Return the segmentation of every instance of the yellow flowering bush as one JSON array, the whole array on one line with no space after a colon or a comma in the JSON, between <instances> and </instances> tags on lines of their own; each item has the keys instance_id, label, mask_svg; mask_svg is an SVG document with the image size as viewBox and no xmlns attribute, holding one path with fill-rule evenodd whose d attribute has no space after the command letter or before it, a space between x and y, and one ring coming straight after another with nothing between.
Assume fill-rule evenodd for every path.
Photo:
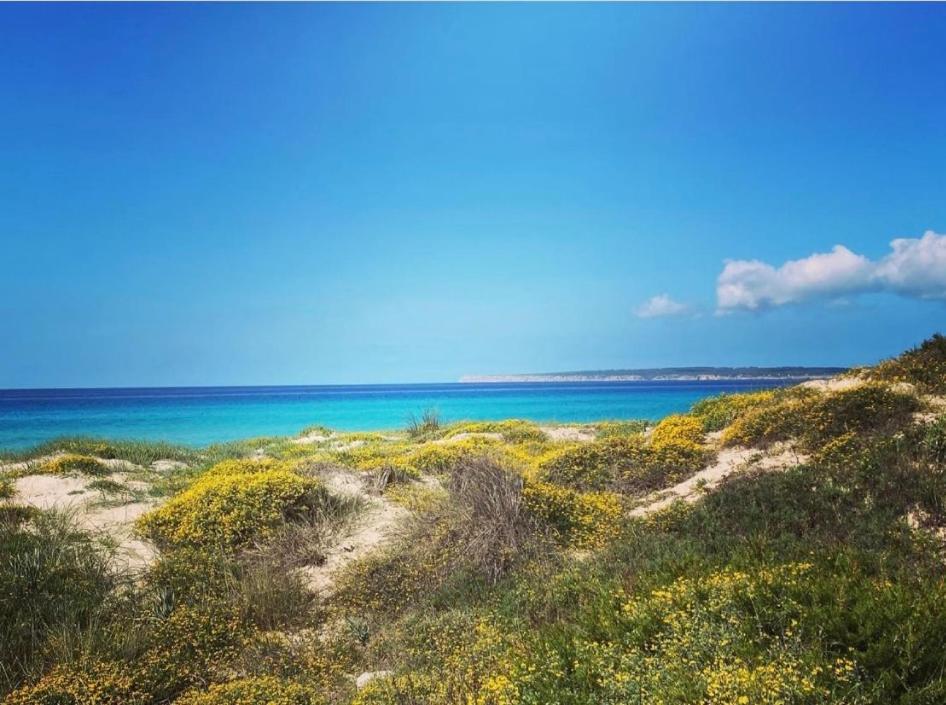
<instances>
[{"instance_id":1,"label":"yellow flowering bush","mask_svg":"<svg viewBox=\"0 0 946 705\"><path fill-rule=\"evenodd\" d=\"M804 418L805 424L802 436L811 447L847 433L866 434L889 434L912 422L912 414L919 409L919 402L914 396L893 390L881 384L869 384L826 395L808 407Z\"/></svg>"},{"instance_id":2,"label":"yellow flowering bush","mask_svg":"<svg viewBox=\"0 0 946 705\"><path fill-rule=\"evenodd\" d=\"M742 705L753 703L788 705L840 702L857 687L858 677L854 660L817 650L802 638L797 618L804 614L803 596L809 588L811 565L791 564L749 572L726 569L699 577L684 577L632 597L619 588L611 594L612 604L596 602L595 625L574 631L567 640L561 637L523 644L502 674L515 683L522 703L547 702L567 686L585 697L574 697L576 702ZM603 628L611 618L612 609L616 620Z\"/></svg>"},{"instance_id":3,"label":"yellow flowering bush","mask_svg":"<svg viewBox=\"0 0 946 705\"><path fill-rule=\"evenodd\" d=\"M204 691L190 691L174 701L176 705L311 705L322 700L303 685L272 676L264 675L239 679L225 683L212 685Z\"/></svg>"},{"instance_id":4,"label":"yellow flowering bush","mask_svg":"<svg viewBox=\"0 0 946 705\"><path fill-rule=\"evenodd\" d=\"M586 443L570 444L553 451L539 461L537 477L552 483L579 490L603 490L612 486L623 469L641 465L647 452L642 436L618 436Z\"/></svg>"},{"instance_id":5,"label":"yellow flowering bush","mask_svg":"<svg viewBox=\"0 0 946 705\"><path fill-rule=\"evenodd\" d=\"M430 511L439 504L447 500L449 496L446 490L440 487L433 487L419 483L411 483L407 484L397 484L386 490L385 495L388 500L400 505L414 512L419 513Z\"/></svg>"},{"instance_id":6,"label":"yellow flowering bush","mask_svg":"<svg viewBox=\"0 0 946 705\"><path fill-rule=\"evenodd\" d=\"M464 459L481 454L501 453L501 443L487 438L473 437L454 442L429 442L418 444L395 442L384 442L368 444L337 453L335 460L359 470L372 471L388 469L394 471L398 476L410 479L417 479L423 474L433 475L449 474L454 467Z\"/></svg>"},{"instance_id":7,"label":"yellow flowering bush","mask_svg":"<svg viewBox=\"0 0 946 705\"><path fill-rule=\"evenodd\" d=\"M70 666L56 667L34 684L23 687L10 693L3 702L7 705L143 705L149 702L147 694L137 689L135 674L124 664L116 662L93 662L82 667Z\"/></svg>"},{"instance_id":8,"label":"yellow flowering bush","mask_svg":"<svg viewBox=\"0 0 946 705\"><path fill-rule=\"evenodd\" d=\"M745 412L736 418L724 431L722 437L723 445L730 446L738 445L767 447L773 443L799 437L805 430L805 414L818 396L817 392L801 387L796 387L789 390L776 392L768 400L752 406Z\"/></svg>"},{"instance_id":9,"label":"yellow flowering bush","mask_svg":"<svg viewBox=\"0 0 946 705\"><path fill-rule=\"evenodd\" d=\"M248 626L237 613L215 602L201 606L183 605L174 609L168 617L160 620L145 634L143 651L131 661L96 661L53 669L35 683L13 692L4 702L17 705L133 705L163 701L184 688L197 684L218 671L222 673L239 653L248 633Z\"/></svg>"},{"instance_id":10,"label":"yellow flowering bush","mask_svg":"<svg viewBox=\"0 0 946 705\"><path fill-rule=\"evenodd\" d=\"M337 607L356 614L370 613L391 616L399 613L432 587L440 584L449 573L455 557L447 551L434 549L447 543L451 527L441 524L433 524L423 542L414 542L371 553L360 560L352 562L336 577L333 602Z\"/></svg>"},{"instance_id":11,"label":"yellow flowering bush","mask_svg":"<svg viewBox=\"0 0 946 705\"><path fill-rule=\"evenodd\" d=\"M407 645L395 644L388 647L403 650L404 656L420 667L410 672L372 679L355 697L351 705L374 705L421 702L430 705L453 705L458 702L467 705L512 705L519 702L518 688L511 677L510 645L514 635L485 617L459 613L414 623L412 637Z\"/></svg>"},{"instance_id":12,"label":"yellow flowering bush","mask_svg":"<svg viewBox=\"0 0 946 705\"><path fill-rule=\"evenodd\" d=\"M911 395L893 390L882 384L872 383L823 394L801 387L775 392L769 402L755 406L734 421L723 433L724 445L768 446L773 442L794 439L800 440L809 448L816 449L824 442L847 433L866 434L887 434L912 422L912 415L919 407L919 401Z\"/></svg>"},{"instance_id":13,"label":"yellow flowering bush","mask_svg":"<svg viewBox=\"0 0 946 705\"><path fill-rule=\"evenodd\" d=\"M445 438L450 438L460 434L500 434L505 442L512 443L541 442L546 440L546 436L538 425L532 422L518 419L509 419L500 421L468 422L461 423L450 426L444 435Z\"/></svg>"},{"instance_id":14,"label":"yellow flowering bush","mask_svg":"<svg viewBox=\"0 0 946 705\"><path fill-rule=\"evenodd\" d=\"M654 427L651 436L652 446L659 447L666 445L698 445L702 443L704 434L702 422L695 416L678 414L667 416Z\"/></svg>"},{"instance_id":15,"label":"yellow flowering bush","mask_svg":"<svg viewBox=\"0 0 946 705\"><path fill-rule=\"evenodd\" d=\"M251 625L244 619L236 605L232 605L219 598L207 597L202 604L183 604L176 607L165 617L154 624L148 636L145 651L135 659L133 669L136 674L136 682L146 686L150 693L174 693L185 687L200 683L209 677L225 673L230 662L238 656L253 630Z\"/></svg>"},{"instance_id":16,"label":"yellow flowering bush","mask_svg":"<svg viewBox=\"0 0 946 705\"><path fill-rule=\"evenodd\" d=\"M545 482L528 482L523 489L523 500L526 508L540 521L554 530L562 541L580 548L594 548L604 545L619 533L622 515L622 507L620 496L611 492L583 492Z\"/></svg>"},{"instance_id":17,"label":"yellow flowering bush","mask_svg":"<svg viewBox=\"0 0 946 705\"><path fill-rule=\"evenodd\" d=\"M243 461L226 461L214 467L198 479L188 488L159 508L141 517L137 523L138 531L162 546L201 545L242 546L258 538L265 538L287 521L304 518L327 500L327 493L317 480L301 476L273 464L254 465Z\"/></svg>"},{"instance_id":18,"label":"yellow flowering bush","mask_svg":"<svg viewBox=\"0 0 946 705\"><path fill-rule=\"evenodd\" d=\"M775 394L771 391L728 394L724 394L697 402L691 409L691 414L699 419L703 426L703 430L707 432L722 430L728 426L737 418L752 410L773 400Z\"/></svg>"},{"instance_id":19,"label":"yellow flowering bush","mask_svg":"<svg viewBox=\"0 0 946 705\"><path fill-rule=\"evenodd\" d=\"M78 473L85 475L100 476L109 474L111 471L105 463L91 456L68 453L56 456L46 461L41 468L42 472L47 474L66 475Z\"/></svg>"},{"instance_id":20,"label":"yellow flowering bush","mask_svg":"<svg viewBox=\"0 0 946 705\"><path fill-rule=\"evenodd\" d=\"M656 426L649 441L640 435L606 437L587 443L569 444L545 454L536 461L537 470L533 478L578 490L603 490L616 488L629 493L642 493L662 488L701 469L709 459L710 453L701 445L703 430L699 420L693 417L679 415L669 417Z\"/></svg>"}]
</instances>

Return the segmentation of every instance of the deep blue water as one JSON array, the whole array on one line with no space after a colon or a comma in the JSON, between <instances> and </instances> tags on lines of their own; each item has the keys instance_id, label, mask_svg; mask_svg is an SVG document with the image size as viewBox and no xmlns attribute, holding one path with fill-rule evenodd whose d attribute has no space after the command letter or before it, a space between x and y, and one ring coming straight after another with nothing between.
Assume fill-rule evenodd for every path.
<instances>
[{"instance_id":1,"label":"deep blue water","mask_svg":"<svg viewBox=\"0 0 946 705\"><path fill-rule=\"evenodd\" d=\"M446 421L520 418L538 421L585 422L607 419L653 419L688 409L696 400L716 394L777 386L777 381L681 382L442 384L263 387L0 390L0 449L21 449L61 435L82 435L121 439L165 440L194 446L262 435L294 435L307 425L319 424L342 430L390 429L404 426L409 414L419 415L425 408L435 408Z\"/></svg>"}]
</instances>

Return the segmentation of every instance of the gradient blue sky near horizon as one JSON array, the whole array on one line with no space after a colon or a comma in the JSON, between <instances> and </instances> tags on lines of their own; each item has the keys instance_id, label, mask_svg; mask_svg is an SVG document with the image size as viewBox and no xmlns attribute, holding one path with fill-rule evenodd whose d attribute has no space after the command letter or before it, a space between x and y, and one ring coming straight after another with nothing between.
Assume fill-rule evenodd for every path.
<instances>
[{"instance_id":1,"label":"gradient blue sky near horizon","mask_svg":"<svg viewBox=\"0 0 946 705\"><path fill-rule=\"evenodd\" d=\"M939 5L499 5L218 5L5 5L0 6L0 230L2 239L0 387L298 384L455 380L459 375L703 364L861 364L896 353L946 326L946 204L946 7Z\"/></svg>"}]
</instances>

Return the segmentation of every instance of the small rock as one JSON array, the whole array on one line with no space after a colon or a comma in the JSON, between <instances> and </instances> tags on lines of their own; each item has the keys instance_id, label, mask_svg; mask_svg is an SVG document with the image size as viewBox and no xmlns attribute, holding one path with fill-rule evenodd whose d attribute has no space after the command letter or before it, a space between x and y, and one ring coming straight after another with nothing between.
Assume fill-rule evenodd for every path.
<instances>
[{"instance_id":1,"label":"small rock","mask_svg":"<svg viewBox=\"0 0 946 705\"><path fill-rule=\"evenodd\" d=\"M371 681L378 678L386 678L391 676L394 672L387 670L380 670L382 671L368 672L364 672L357 677L355 682L357 689L362 689Z\"/></svg>"}]
</instances>

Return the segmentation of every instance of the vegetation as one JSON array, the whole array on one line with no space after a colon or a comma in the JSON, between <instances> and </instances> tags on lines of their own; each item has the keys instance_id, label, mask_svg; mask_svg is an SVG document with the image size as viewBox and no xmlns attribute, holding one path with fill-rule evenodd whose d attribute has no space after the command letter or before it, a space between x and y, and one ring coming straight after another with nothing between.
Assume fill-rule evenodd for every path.
<instances>
[{"instance_id":1,"label":"vegetation","mask_svg":"<svg viewBox=\"0 0 946 705\"><path fill-rule=\"evenodd\" d=\"M946 394L946 337L940 334L936 334L918 346L893 359L884 362L869 371L868 376L873 379L888 382L900 382L916 386L919 391L930 394Z\"/></svg>"},{"instance_id":2,"label":"vegetation","mask_svg":"<svg viewBox=\"0 0 946 705\"><path fill-rule=\"evenodd\" d=\"M317 480L303 476L287 468L285 464L269 460L232 460L219 463L206 472L187 489L170 500L159 509L143 516L138 525L141 532L160 546L218 547L228 549L244 547L253 541L270 536L287 523L303 521L314 515L331 500Z\"/></svg>"},{"instance_id":3,"label":"vegetation","mask_svg":"<svg viewBox=\"0 0 946 705\"><path fill-rule=\"evenodd\" d=\"M157 460L171 460L185 462L194 462L200 453L184 446L158 442L130 441L110 441L102 439L79 437L66 437L43 443L25 452L17 453L3 453L0 458L11 461L19 461L48 456L58 453L63 453L107 459L124 460L137 465L149 465Z\"/></svg>"},{"instance_id":4,"label":"vegetation","mask_svg":"<svg viewBox=\"0 0 946 705\"><path fill-rule=\"evenodd\" d=\"M109 570L109 553L88 534L75 529L68 515L52 512L12 511L15 505L5 505L0 528L0 644L0 688L6 691L26 677L39 676L72 641L81 639L84 632L92 628L99 608L118 586L118 580Z\"/></svg>"},{"instance_id":5,"label":"vegetation","mask_svg":"<svg viewBox=\"0 0 946 705\"><path fill-rule=\"evenodd\" d=\"M412 438L420 438L433 433L439 430L441 426L441 422L438 412L434 409L425 409L419 418L412 415L408 418L407 427L408 436Z\"/></svg>"},{"instance_id":6,"label":"vegetation","mask_svg":"<svg viewBox=\"0 0 946 705\"><path fill-rule=\"evenodd\" d=\"M556 440L524 421L431 424L395 434L340 434L321 429L304 443L260 438L180 455L187 466L156 474L127 470L167 500L140 519L138 528L160 550L146 571L135 577L121 570L108 543L76 528L70 517L17 505L16 484L0 474L0 644L0 696L13 705L324 705L409 703L496 705L631 703L682 705L930 704L946 702L946 578L946 415L942 406L942 339L937 337L898 358L827 384L717 397L655 424L613 423L583 429L582 440ZM361 504L334 492L340 479L358 485L373 509L397 507L400 529L338 568L328 589L307 581ZM665 490L713 465L717 453L759 456L777 444L782 464L741 468L721 484L677 503L658 504ZM53 450L101 462L108 456L78 444L25 455L46 473ZM86 479L105 494L123 483L66 463L52 471ZM136 450L142 468L160 458L142 446ZM784 447L796 450L798 462L785 461Z\"/></svg>"}]
</instances>

